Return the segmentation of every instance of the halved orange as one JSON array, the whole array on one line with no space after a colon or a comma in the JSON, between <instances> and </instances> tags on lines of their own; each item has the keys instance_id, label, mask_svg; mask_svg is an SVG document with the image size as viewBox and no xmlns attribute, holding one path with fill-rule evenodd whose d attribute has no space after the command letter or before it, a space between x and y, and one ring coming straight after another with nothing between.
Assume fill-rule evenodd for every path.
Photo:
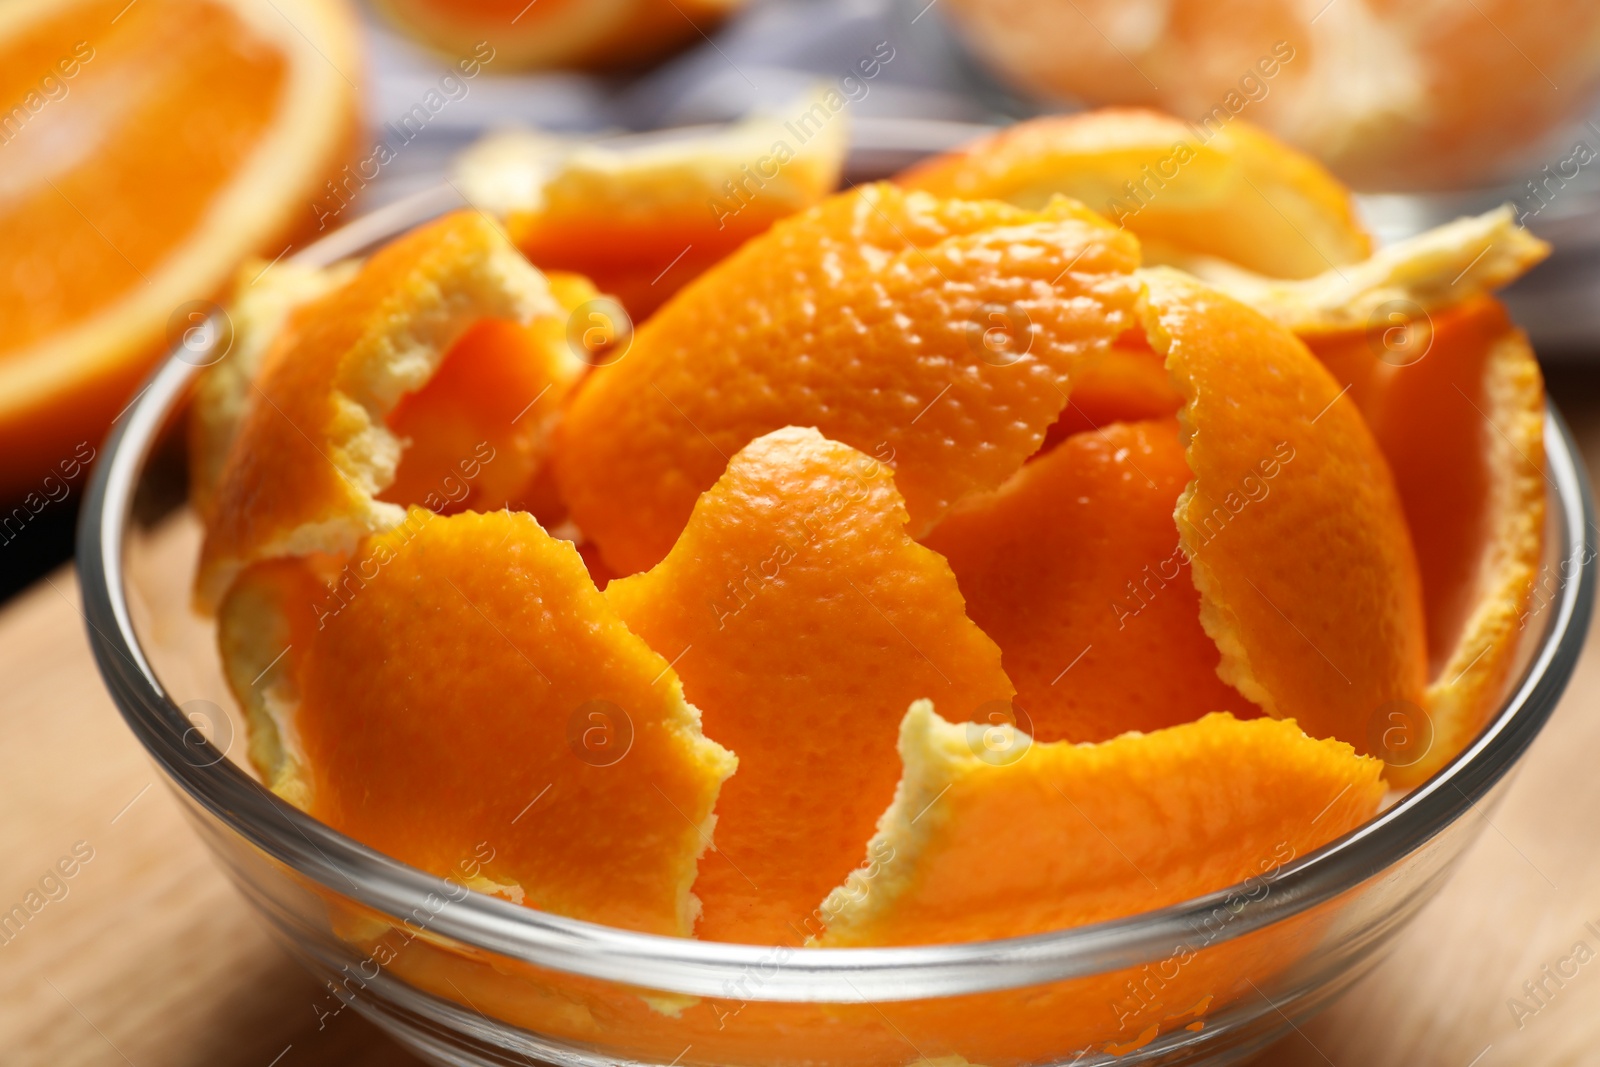
<instances>
[{"instance_id":1,"label":"halved orange","mask_svg":"<svg viewBox=\"0 0 1600 1067\"><path fill-rule=\"evenodd\" d=\"M1201 138L1190 125L1160 112L1126 108L1109 108L1064 116L1052 116L1019 123L953 152L915 166L898 177L899 184L948 197L993 198L1036 209L1054 195L1069 195L1137 234L1146 247L1146 262L1171 263L1196 255L1218 258L1270 277L1305 278L1368 256L1372 241L1356 217L1350 193L1317 162L1243 121L1233 122L1215 135Z\"/></svg>"},{"instance_id":2,"label":"halved orange","mask_svg":"<svg viewBox=\"0 0 1600 1067\"><path fill-rule=\"evenodd\" d=\"M7 456L0 495L33 483L84 440L97 443L155 357L201 321L240 263L254 253L274 258L317 221L311 208L355 137L357 85L361 76L353 17L343 2L233 0L76 0L64 4L9 4L0 15L0 149L6 157L0 182L0 303L0 450Z\"/></svg>"},{"instance_id":3,"label":"halved orange","mask_svg":"<svg viewBox=\"0 0 1600 1067\"><path fill-rule=\"evenodd\" d=\"M1256 714L1254 706L1218 678L1219 651L1200 625L1200 603L1173 517L1174 506L1191 479L1175 419L1117 424L1075 434L1022 469L997 490L963 500L924 540L950 561L973 621L998 644L1025 716L1014 719L1038 740L1103 741L1129 730L1151 730L1193 721L1210 711Z\"/></svg>"},{"instance_id":4,"label":"halved orange","mask_svg":"<svg viewBox=\"0 0 1600 1067\"><path fill-rule=\"evenodd\" d=\"M926 701L914 704L903 720L899 744L904 770L899 791L866 852L870 865L855 873L822 906L830 918L824 946L873 946L984 940L1066 928L1143 912L1245 882L1333 840L1372 815L1384 792L1381 761L1357 755L1347 743L1308 738L1293 721L1239 721L1223 713L1148 734L1131 733L1096 745L1034 742L1018 735L1015 758L994 762L974 753L966 728L943 720Z\"/></svg>"},{"instance_id":5,"label":"halved orange","mask_svg":"<svg viewBox=\"0 0 1600 1067\"><path fill-rule=\"evenodd\" d=\"M908 702L931 695L962 720L1011 715L1012 689L994 642L967 619L951 568L939 555L909 539L905 506L887 465L811 430L790 427L760 437L733 456L724 475L696 504L688 525L664 560L650 571L610 583L605 595L621 618L658 652L673 659L688 698L702 711L706 733L739 753L741 771L725 786L717 808L716 855L705 858L695 889L704 904L699 937L759 944L799 944L822 930L815 905L859 863L861 846L895 793L895 732Z\"/></svg>"},{"instance_id":6,"label":"halved orange","mask_svg":"<svg viewBox=\"0 0 1600 1067\"><path fill-rule=\"evenodd\" d=\"M540 133L501 133L472 148L458 166L461 185L475 204L505 218L513 241L540 269L574 271L589 277L599 289L618 298L633 319L642 321L681 287L779 219L813 206L837 187L848 142L842 95L834 91L800 99L776 115L759 115L708 133L668 135L626 147L563 141Z\"/></svg>"},{"instance_id":7,"label":"halved orange","mask_svg":"<svg viewBox=\"0 0 1600 1067\"><path fill-rule=\"evenodd\" d=\"M1171 270L1142 271L1147 288L1146 330L1185 398L1180 417L1186 436L1186 460L1196 478L1177 503L1178 530L1201 596L1201 622L1222 653L1220 676L1271 715L1295 719L1312 737L1333 737L1370 752L1369 730L1396 705L1419 706L1426 696L1426 631L1417 561L1392 473L1365 421L1332 377L1296 337L1241 304Z\"/></svg>"},{"instance_id":8,"label":"halved orange","mask_svg":"<svg viewBox=\"0 0 1600 1067\"><path fill-rule=\"evenodd\" d=\"M1426 333L1404 346L1386 345L1386 327L1315 340L1312 347L1338 379L1349 384L1351 402L1359 408L1391 466L1417 551L1427 619L1430 683L1424 717L1400 707L1383 725L1391 781L1414 785L1463 749L1496 706L1532 612L1543 547L1545 502L1542 377L1525 336L1513 326L1499 302L1481 295L1415 325Z\"/></svg>"},{"instance_id":9,"label":"halved orange","mask_svg":"<svg viewBox=\"0 0 1600 1067\"><path fill-rule=\"evenodd\" d=\"M481 319L527 321L563 317L542 275L526 263L495 225L477 212L461 212L430 223L382 249L346 284L293 312L251 383L251 399L224 462L196 577L199 604L214 606L240 569L261 559L321 552L348 553L362 535L398 524L405 509L378 497L393 482L404 444L385 423L405 395L427 385L453 344ZM584 363L564 348L549 352L527 346L551 381L574 379ZM519 432L509 421L485 428L503 442ZM461 456L461 462L480 462L483 456Z\"/></svg>"},{"instance_id":10,"label":"halved orange","mask_svg":"<svg viewBox=\"0 0 1600 1067\"><path fill-rule=\"evenodd\" d=\"M742 5L743 0L467 0L380 0L377 5L395 24L449 55L512 68L560 67L609 68L645 62L701 38Z\"/></svg>"},{"instance_id":11,"label":"halved orange","mask_svg":"<svg viewBox=\"0 0 1600 1067\"><path fill-rule=\"evenodd\" d=\"M289 574L293 561L261 563L230 593L222 648L256 646L232 670L235 687L281 635L291 644L272 653L292 663L295 702L268 709L288 752L271 754L267 734L258 735L273 783L331 826L398 859L462 883L470 876L510 899L543 910L650 933L689 935L698 907L690 891L699 854L708 846L717 792L738 761L705 736L671 666L628 630L595 589L571 544L549 537L531 516L506 511L441 517L414 507L399 527L368 539L329 585ZM286 625L274 612L293 608Z\"/></svg>"},{"instance_id":12,"label":"halved orange","mask_svg":"<svg viewBox=\"0 0 1600 1067\"><path fill-rule=\"evenodd\" d=\"M661 560L685 524L699 494L714 485L732 455L756 437L787 425L808 426L891 465L910 514L910 533L919 537L964 494L997 486L1033 452L1062 408L1076 368L1134 324L1136 242L1081 206L1061 199L1034 213L991 201L942 200L880 183L833 197L807 213L780 222L692 283L639 329L627 356L592 373L578 391L557 433L554 470L574 520L620 574L636 572Z\"/></svg>"}]
</instances>

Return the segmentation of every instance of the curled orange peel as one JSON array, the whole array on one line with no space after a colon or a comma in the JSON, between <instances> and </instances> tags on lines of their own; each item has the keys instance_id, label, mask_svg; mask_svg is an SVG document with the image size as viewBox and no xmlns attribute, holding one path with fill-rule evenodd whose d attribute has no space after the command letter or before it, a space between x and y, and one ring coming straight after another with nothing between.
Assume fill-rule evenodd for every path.
<instances>
[{"instance_id":1,"label":"curled orange peel","mask_svg":"<svg viewBox=\"0 0 1600 1067\"><path fill-rule=\"evenodd\" d=\"M197 603L213 608L241 569L258 560L318 552L348 553L362 535L392 527L404 518L404 508L378 499L394 479L403 443L384 423L404 395L424 387L454 342L481 319L522 321L560 314L542 275L526 263L492 222L475 212L461 212L421 227L375 254L349 282L300 307L265 357L252 382L252 400L238 425L216 488L196 582Z\"/></svg>"},{"instance_id":2,"label":"curled orange peel","mask_svg":"<svg viewBox=\"0 0 1600 1067\"><path fill-rule=\"evenodd\" d=\"M552 538L528 515L503 511L442 516L414 507L400 526L364 540L351 562L322 580L282 559L259 564L231 589L223 613L223 654L242 649L230 664L230 680L261 731L253 736L252 755L280 793L337 829L408 864L457 880L469 860L480 885L527 906L626 928L688 937L699 907L691 892L698 858L709 845L716 794L738 763L733 754L706 738L670 664L630 631L593 586L572 544ZM246 673L269 654L279 657L265 677L241 687Z\"/></svg>"},{"instance_id":3,"label":"curled orange peel","mask_svg":"<svg viewBox=\"0 0 1600 1067\"><path fill-rule=\"evenodd\" d=\"M908 509L912 536L920 536L963 495L997 486L1033 452L1065 404L1074 370L1134 323L1136 242L1081 206L1060 199L1035 212L991 202L943 200L880 183L835 196L803 215L784 220L703 275L640 327L625 358L595 371L578 391L557 434L553 469L576 524L599 545L608 563L622 575L651 567L667 553L701 493L713 485L733 454L754 438L787 425L808 426L892 465Z\"/></svg>"},{"instance_id":4,"label":"curled orange peel","mask_svg":"<svg viewBox=\"0 0 1600 1067\"><path fill-rule=\"evenodd\" d=\"M1201 601L1201 623L1221 651L1220 677L1272 716L1295 719L1312 736L1337 738L1366 753L1373 721L1395 702L1421 706L1426 683L1425 624L1417 562L1393 476L1366 423L1329 373L1293 335L1237 302L1176 272L1157 268L1144 271L1146 331L1185 400L1178 416L1184 430L1187 462L1196 477L1179 499L1174 517Z\"/></svg>"},{"instance_id":5,"label":"curled orange peel","mask_svg":"<svg viewBox=\"0 0 1600 1067\"><path fill-rule=\"evenodd\" d=\"M818 944L841 947L922 944L991 939L1072 927L1151 910L1245 881L1329 842L1373 815L1384 791L1381 761L1356 755L1346 743L1308 738L1293 721L1237 720L1223 713L1148 734L1131 733L1097 744L1037 743L1013 726L997 726L1003 745L975 745L973 729L941 719L928 701L919 701L904 715L898 744L904 769L896 795L866 851L866 862L821 905L830 925Z\"/></svg>"},{"instance_id":6,"label":"curled orange peel","mask_svg":"<svg viewBox=\"0 0 1600 1067\"><path fill-rule=\"evenodd\" d=\"M987 710L1009 713L1013 690L994 642L967 618L954 575L943 558L906 535L906 508L887 465L809 429L790 427L760 437L734 455L717 485L701 496L686 528L664 560L649 571L610 583L604 595L621 618L659 653L672 658L689 699L702 711L706 733L740 754L741 770L724 788L719 804L715 854L704 859L696 890L704 905L699 937L757 944L797 944L820 930L815 904L858 863L860 846L895 793L894 743L905 704L930 694L959 717L983 719Z\"/></svg>"}]
</instances>

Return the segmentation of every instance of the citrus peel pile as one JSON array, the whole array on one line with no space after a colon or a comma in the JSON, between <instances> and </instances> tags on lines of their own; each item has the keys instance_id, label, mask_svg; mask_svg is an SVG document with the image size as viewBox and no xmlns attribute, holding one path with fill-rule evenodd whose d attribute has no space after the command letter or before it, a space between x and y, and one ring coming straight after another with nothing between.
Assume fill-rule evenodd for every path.
<instances>
[{"instance_id":1,"label":"citrus peel pile","mask_svg":"<svg viewBox=\"0 0 1600 1067\"><path fill-rule=\"evenodd\" d=\"M915 170L904 183L863 185L775 222L643 316L617 359L595 360L564 326L594 288L521 257L495 221L471 210L430 223L258 319L257 368L211 371L198 403L195 466L206 530L196 600L217 610L224 665L252 726L251 758L275 791L366 844L443 875L486 840L499 857L477 886L540 910L651 932L764 944L905 945L1036 933L1171 905L1259 874L1285 841L1302 857L1372 817L1385 789L1417 783L1464 748L1495 706L1510 670L1543 540L1542 387L1530 350L1487 291L1535 262L1544 249L1493 217L1372 254L1365 232L1351 229L1341 288L1271 256L1203 245L1206 233L1244 234L1257 210L1215 190L1186 207L1184 255L1224 266L1207 282L1174 266L1145 266L1138 236L1058 193L1096 164L1083 132L1047 119ZM1316 178L1301 199L1330 232L1357 226L1315 165L1253 132L1239 142L1287 184ZM1366 321L1400 285L1416 295L1420 319ZM1504 244L1450 296L1480 236ZM1112 149L1126 115L1093 119Z\"/></svg>"}]
</instances>

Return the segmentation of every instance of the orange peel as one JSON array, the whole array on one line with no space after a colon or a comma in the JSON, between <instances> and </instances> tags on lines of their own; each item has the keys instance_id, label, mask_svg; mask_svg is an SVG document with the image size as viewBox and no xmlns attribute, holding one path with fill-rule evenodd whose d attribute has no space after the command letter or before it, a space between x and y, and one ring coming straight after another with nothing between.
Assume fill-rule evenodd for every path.
<instances>
[{"instance_id":1,"label":"orange peel","mask_svg":"<svg viewBox=\"0 0 1600 1067\"><path fill-rule=\"evenodd\" d=\"M666 558L650 571L611 582L605 596L630 628L675 663L688 697L701 709L707 734L740 753L741 772L725 786L717 808L716 856L705 859L696 889L704 905L699 937L759 944L798 943L821 929L813 914L817 902L847 875L895 789L894 744L899 722L909 701L930 695L965 718L983 718L986 708L1009 712L1013 689L1001 666L1000 649L966 617L955 577L942 557L907 537L905 507L887 465L809 429L790 427L762 436L734 455L716 485L698 500L689 523Z\"/></svg>"},{"instance_id":2,"label":"orange peel","mask_svg":"<svg viewBox=\"0 0 1600 1067\"><path fill-rule=\"evenodd\" d=\"M1304 338L1333 335L1380 326L1405 325L1405 321L1448 308L1511 283L1549 256L1550 246L1517 224L1514 208L1508 205L1479 216L1465 217L1382 248L1367 259L1300 280L1282 280L1256 275L1221 262L1200 258L1181 264L1203 280Z\"/></svg>"},{"instance_id":3,"label":"orange peel","mask_svg":"<svg viewBox=\"0 0 1600 1067\"><path fill-rule=\"evenodd\" d=\"M196 380L188 431L190 502L203 518L209 518L227 454L251 400L251 385L269 348L279 338L293 310L347 283L359 268L357 261L344 261L323 269L290 261L274 265L252 260L242 267L236 280L233 296L225 310L232 333L232 346L220 360L203 371Z\"/></svg>"},{"instance_id":4,"label":"orange peel","mask_svg":"<svg viewBox=\"0 0 1600 1067\"><path fill-rule=\"evenodd\" d=\"M496 135L471 148L457 167L462 188L475 204L505 218L513 242L541 269L574 271L591 278L601 290L617 297L633 318L641 321L690 280L783 217L808 209L837 188L848 143L847 119L818 96L801 99L790 109L811 136L799 141L792 122L761 114L709 133L653 140L625 147L569 142L540 133L514 132Z\"/></svg>"},{"instance_id":5,"label":"orange peel","mask_svg":"<svg viewBox=\"0 0 1600 1067\"><path fill-rule=\"evenodd\" d=\"M1065 402L1074 368L1103 351L1134 321L1136 242L1081 206L1059 199L1036 213L993 202L942 200L879 183L833 197L805 214L781 222L703 275L639 328L627 357L595 371L577 392L557 433L553 469L574 520L619 573L632 573L659 562L687 521L697 496L716 482L731 455L755 438L787 425L806 425L893 465L915 537L925 533L960 496L997 486L1036 449ZM1007 337L991 348L991 318L998 313L1012 323Z\"/></svg>"},{"instance_id":6,"label":"orange peel","mask_svg":"<svg viewBox=\"0 0 1600 1067\"><path fill-rule=\"evenodd\" d=\"M1355 754L1347 743L1309 738L1292 721L1240 720L1223 713L1149 734L1131 733L1096 745L1034 742L1008 725L1010 760L988 760L973 752L967 728L942 720L926 700L913 705L902 722L899 745L904 768L901 784L866 852L872 865L854 873L822 906L830 921L821 945L843 947L918 944L994 939L1078 926L1159 908L1259 876L1265 863L1305 855L1373 815L1384 792L1381 761Z\"/></svg>"},{"instance_id":7,"label":"orange peel","mask_svg":"<svg viewBox=\"0 0 1600 1067\"><path fill-rule=\"evenodd\" d=\"M1185 398L1179 417L1186 434L1186 458L1196 478L1177 503L1177 526L1201 599L1201 623L1221 651L1220 677L1272 716L1294 718L1314 737L1333 737L1368 752L1371 722L1395 701L1420 707L1426 684L1426 629L1416 556L1392 474L1366 423L1321 363L1292 334L1233 300L1171 270L1145 270L1147 332Z\"/></svg>"},{"instance_id":8,"label":"orange peel","mask_svg":"<svg viewBox=\"0 0 1600 1067\"><path fill-rule=\"evenodd\" d=\"M390 244L367 261L351 281L297 310L251 383L253 394L225 460L202 550L196 593L203 608L216 604L240 569L262 559L319 552L348 553L362 535L395 526L405 515L402 507L378 499L394 478L403 443L384 424L406 393L421 389L436 372L453 343L482 319L529 320L560 314L543 276L525 262L491 221L474 212L461 212L435 221Z\"/></svg>"},{"instance_id":9,"label":"orange peel","mask_svg":"<svg viewBox=\"0 0 1600 1067\"><path fill-rule=\"evenodd\" d=\"M1077 199L1140 236L1149 263L1171 263L1196 254L1217 258L1272 278L1306 278L1369 256L1373 242L1357 218L1351 193L1312 158L1243 121L1235 121L1203 140L1189 124L1154 110L1107 108L1018 123L952 152L917 165L897 177L900 184L942 196L998 199L1027 208L1038 208L1056 194Z\"/></svg>"},{"instance_id":10,"label":"orange peel","mask_svg":"<svg viewBox=\"0 0 1600 1067\"><path fill-rule=\"evenodd\" d=\"M1026 719L1014 718L1038 741L1100 742L1130 730L1150 730L1190 722L1211 711L1255 712L1245 699L1217 678L1218 649L1199 624L1200 605L1172 516L1176 502L1191 479L1175 419L1117 424L1076 434L1020 470L998 490L963 500L923 542L950 560L972 620L999 645Z\"/></svg>"},{"instance_id":11,"label":"orange peel","mask_svg":"<svg viewBox=\"0 0 1600 1067\"><path fill-rule=\"evenodd\" d=\"M1427 724L1402 713L1392 725L1389 778L1399 785L1415 785L1466 746L1497 705L1518 653L1520 637L1533 611L1543 552L1546 502L1543 381L1526 337L1510 322L1502 305L1484 295L1415 323L1421 333L1401 348L1386 347L1382 331L1364 331L1314 340L1312 348L1350 392L1391 466L1416 546L1426 610L1429 656Z\"/></svg>"},{"instance_id":12,"label":"orange peel","mask_svg":"<svg viewBox=\"0 0 1600 1067\"><path fill-rule=\"evenodd\" d=\"M277 637L298 638L282 656L294 685L293 699L270 710L279 740L291 739L296 751L274 754L264 734L260 764L278 790L330 825L406 863L443 875L459 874L461 862L494 853L480 874L495 891L534 908L632 929L687 937L699 906L690 892L698 858L709 842L717 790L738 764L733 754L702 735L699 719L669 664L626 628L593 585L572 545L552 538L527 514L504 512L442 516L414 507L401 526L365 540L355 559L329 584L285 573L294 561L270 561L233 587L223 618L257 647L229 667L235 688ZM315 589L314 604L295 604Z\"/></svg>"}]
</instances>

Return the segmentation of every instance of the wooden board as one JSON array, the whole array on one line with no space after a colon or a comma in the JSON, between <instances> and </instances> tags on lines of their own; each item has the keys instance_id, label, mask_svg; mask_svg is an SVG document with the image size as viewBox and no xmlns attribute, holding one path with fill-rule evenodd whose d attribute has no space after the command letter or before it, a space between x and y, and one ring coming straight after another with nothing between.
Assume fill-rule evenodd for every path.
<instances>
[{"instance_id":1,"label":"wooden board","mask_svg":"<svg viewBox=\"0 0 1600 1067\"><path fill-rule=\"evenodd\" d=\"M0 768L0 910L38 891L47 902L17 936L0 945L0 1062L59 1067L355 1067L416 1063L350 1010L319 1021L320 990L278 948L212 862L104 693L86 648L74 577L63 571L20 597L0 613L0 717L5 729ZM1600 1063L1600 940L1585 923L1600 923L1600 636L1593 634L1565 701L1528 756L1502 807L1483 814L1485 832L1442 893L1400 937L1387 960L1332 1008L1257 1062L1292 1067L1482 1067ZM1584 374L1557 381L1591 469L1600 468L1600 376ZM1542 982L1550 992L1541 1006L1528 998L1523 984ZM1558 984L1541 971L1546 964L1577 973ZM1596 955L1584 963L1567 962L1579 941Z\"/></svg>"}]
</instances>

